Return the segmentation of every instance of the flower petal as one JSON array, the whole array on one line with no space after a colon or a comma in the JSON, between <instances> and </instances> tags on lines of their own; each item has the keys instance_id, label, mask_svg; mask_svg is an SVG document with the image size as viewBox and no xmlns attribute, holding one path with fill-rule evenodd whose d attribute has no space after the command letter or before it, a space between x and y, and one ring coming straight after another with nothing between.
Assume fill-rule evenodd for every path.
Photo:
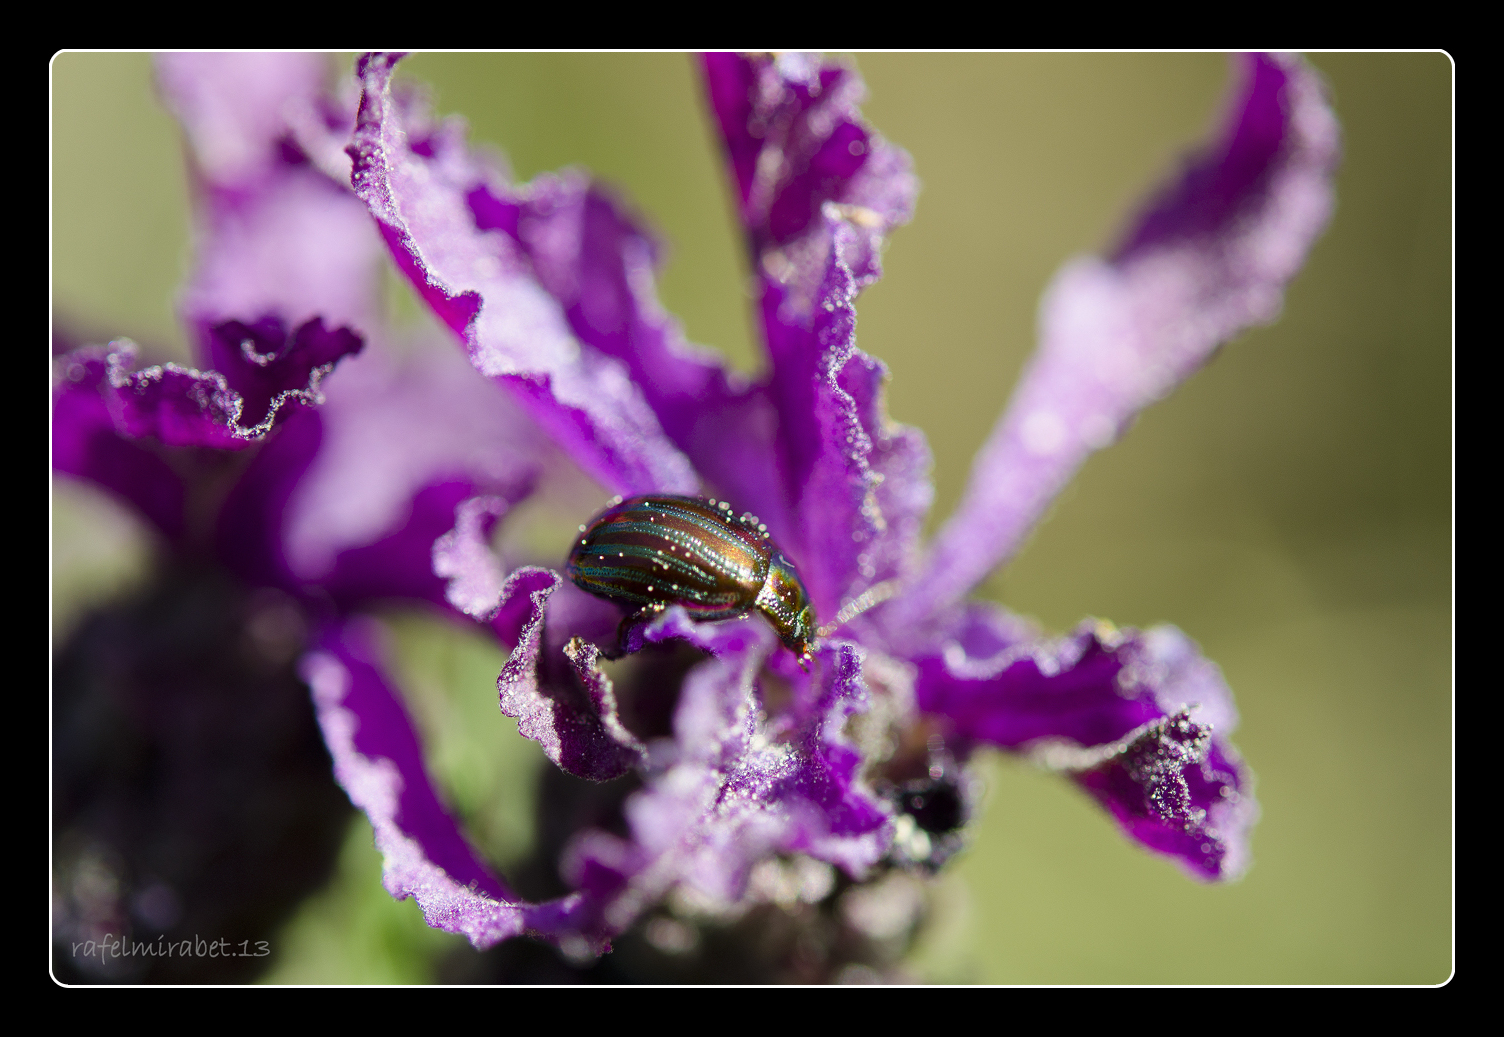
<instances>
[{"instance_id":1,"label":"flower petal","mask_svg":"<svg viewBox=\"0 0 1504 1037\"><path fill-rule=\"evenodd\" d=\"M833 618L842 604L879 582L902 577L917 551L923 521L932 500L931 459L923 433L888 420L883 394L886 366L856 349L854 302L858 284L845 258L854 245L854 234L841 220L826 215L833 245L814 320L808 329L778 325L775 332L782 340L805 339L788 353L798 360L783 369L804 368L806 378L796 399L790 390L779 411L813 416L813 432L802 438L783 437L799 526L794 543L784 545L798 564L820 615Z\"/></svg>"},{"instance_id":2,"label":"flower petal","mask_svg":"<svg viewBox=\"0 0 1504 1037\"><path fill-rule=\"evenodd\" d=\"M192 447L235 452L260 439L301 405L322 403L320 383L341 358L360 351L363 339L347 328L329 329L319 313L371 312L350 300L371 295L375 241L356 199L283 154L281 111L290 99L319 92L324 60L305 55L167 55L158 64L164 96L183 121L209 203L208 230L201 234L201 263L185 304L199 334L201 352L217 369L204 372L169 363L136 371L134 346L122 340L105 349L78 350L59 360L54 412L55 465L61 470L93 479L138 505L171 539L187 535L183 473L193 468L195 485L206 483L203 456L189 456ZM305 202L262 204L292 181L303 185L291 192Z\"/></svg>"},{"instance_id":3,"label":"flower petal","mask_svg":"<svg viewBox=\"0 0 1504 1037\"><path fill-rule=\"evenodd\" d=\"M1141 409L1163 396L1204 362L1217 347L1246 328L1277 317L1284 285L1295 274L1332 211L1331 177L1338 157L1338 129L1318 76L1297 58L1257 55L1243 57L1244 81L1219 137L1155 198L1110 260L1080 259L1061 269L1041 304L1040 345L989 441L978 455L963 502L938 537L925 571L892 617L897 629L913 626L959 598L1020 546L1026 534L1089 454L1115 440Z\"/></svg>"},{"instance_id":4,"label":"flower petal","mask_svg":"<svg viewBox=\"0 0 1504 1037\"><path fill-rule=\"evenodd\" d=\"M802 854L839 865L859 877L882 857L893 837L890 811L858 783L861 755L842 733L849 715L866 710L867 693L861 679L861 651L849 644L823 646L814 677L789 666L776 675L763 668L783 658L765 623L693 624L680 609L672 609L645 629L648 641L682 638L712 650L714 656L689 671L674 718L674 745L650 747L657 773L625 806L633 837L627 842L597 831L580 836L566 857L565 870L578 886L612 898L603 908L606 927L617 931L676 885L714 903L731 906L743 898L753 866L777 854ZM787 690L787 700L774 710L769 682Z\"/></svg>"},{"instance_id":5,"label":"flower petal","mask_svg":"<svg viewBox=\"0 0 1504 1037\"><path fill-rule=\"evenodd\" d=\"M240 381L267 366L242 353L242 342L250 338L261 356L280 352L286 329L299 328L318 317L329 327L369 333L378 328L380 310L376 275L382 244L361 203L349 190L348 179L332 180L312 165L294 140L293 122L308 121L308 111L339 108L325 90L331 64L324 54L167 54L157 58L158 79L165 99L184 127L198 183L194 272L184 291L180 306L202 356L245 396L254 420L261 420L252 391ZM346 140L353 123L353 106L343 129Z\"/></svg>"},{"instance_id":6,"label":"flower petal","mask_svg":"<svg viewBox=\"0 0 1504 1037\"><path fill-rule=\"evenodd\" d=\"M655 279L659 248L637 218L606 189L575 170L559 175L545 174L505 196L482 183L468 197L478 228L506 232L526 259L542 285L557 302L578 341L623 363L670 440L682 450L715 494L736 502L739 511L753 509L779 534L790 527L789 508L775 442L778 419L765 393L728 369L716 354L692 346L658 300Z\"/></svg>"},{"instance_id":7,"label":"flower petal","mask_svg":"<svg viewBox=\"0 0 1504 1037\"><path fill-rule=\"evenodd\" d=\"M559 768L589 780L602 781L623 775L641 761L643 747L620 721L610 680L595 665L599 650L578 636L579 625L569 621L571 607L602 605L566 584L558 600L565 604L563 617L556 606L551 630L577 633L565 647L545 637L545 615L549 601L564 581L556 572L527 566L509 576L502 592L502 606L491 626L502 640L512 640L515 646L497 681L501 712L518 720L518 733L537 742Z\"/></svg>"},{"instance_id":8,"label":"flower petal","mask_svg":"<svg viewBox=\"0 0 1504 1037\"><path fill-rule=\"evenodd\" d=\"M352 183L374 217L399 268L443 322L464 342L472 363L483 373L510 388L543 428L594 477L620 492L692 492L699 483L689 463L670 442L621 363L580 345L555 299L540 285L509 236L481 226L468 198L484 184L499 198L508 195L498 173L466 149L458 123L429 127L414 104L392 93L390 79L395 58L368 54L357 68L365 87L351 154L354 160Z\"/></svg>"},{"instance_id":9,"label":"flower petal","mask_svg":"<svg viewBox=\"0 0 1504 1037\"><path fill-rule=\"evenodd\" d=\"M880 276L879 254L885 234L911 217L917 186L907 154L883 141L862 118L858 105L866 89L853 69L807 55L749 56L714 54L702 58L711 105L722 133L760 290L759 308L772 367L765 392L776 413L776 444L770 452L778 458L785 485L779 510L755 498L753 504L800 569L821 616L829 617L872 584L904 575L931 499L929 451L921 433L891 423L885 415L880 388L887 369L855 348L855 296Z\"/></svg>"},{"instance_id":10,"label":"flower petal","mask_svg":"<svg viewBox=\"0 0 1504 1037\"><path fill-rule=\"evenodd\" d=\"M716 354L688 346L679 328L658 302L654 281L659 249L640 223L606 188L572 169L560 175L546 174L502 196L485 183L478 184L468 198L477 228L504 231L526 257L541 286L554 298L579 341L623 362L671 437L681 442L694 419L695 402L726 394L728 374Z\"/></svg>"},{"instance_id":11,"label":"flower petal","mask_svg":"<svg viewBox=\"0 0 1504 1037\"><path fill-rule=\"evenodd\" d=\"M328 595L343 612L384 600L425 601L472 615L471 609L479 609L481 617L494 609L502 581L489 571L473 575L474 561L496 563L472 553L471 564L452 575L438 571L434 556L444 538L466 538L473 553L509 506L507 499L485 495L473 482L458 480L424 485L408 499L406 519L394 530L368 544L340 551L331 570L312 587Z\"/></svg>"},{"instance_id":12,"label":"flower petal","mask_svg":"<svg viewBox=\"0 0 1504 1037\"><path fill-rule=\"evenodd\" d=\"M1193 876L1204 879L1234 878L1248 866L1248 832L1257 816L1250 774L1226 739L1238 722L1230 695L1216 667L1202 657L1187 637L1171 626L1142 632L1118 631L1103 623L1085 623L1070 637L1044 642L1021 622L993 606L975 605L963 610L938 646L917 658L916 694L921 711L945 719L951 738L1025 752L1045 765L1068 771L1109 810L1132 838L1173 858Z\"/></svg>"},{"instance_id":13,"label":"flower petal","mask_svg":"<svg viewBox=\"0 0 1504 1037\"><path fill-rule=\"evenodd\" d=\"M766 289L778 284L791 309L806 315L822 278L833 243L825 216L829 204L854 232L848 261L860 290L880 277L880 248L885 234L911 217L918 186L908 154L886 142L863 120L858 106L866 88L854 69L813 55L787 53L779 55L704 54L702 60L711 107L722 135L754 266Z\"/></svg>"},{"instance_id":14,"label":"flower petal","mask_svg":"<svg viewBox=\"0 0 1504 1037\"><path fill-rule=\"evenodd\" d=\"M320 470L329 429L319 413L300 414L265 445L230 492L219 517L216 548L223 563L252 584L275 586L344 614L362 606L388 600L423 601L482 619L495 611L502 584L499 564L485 543L496 521L531 485L525 481L511 485L503 496L490 493L491 485L463 476L429 472L430 480L396 488L386 479L364 490L370 498L393 505L376 528L335 524L339 509L333 509L329 529L302 529L297 521L319 511L306 503L321 490L326 474ZM364 460L378 469L381 455L374 453ZM316 569L306 567L310 557L320 559ZM314 546L328 550L314 555Z\"/></svg>"},{"instance_id":15,"label":"flower petal","mask_svg":"<svg viewBox=\"0 0 1504 1037\"><path fill-rule=\"evenodd\" d=\"M184 504L186 492L181 475L151 448L119 433L111 406L112 394L108 388L108 355L102 351L81 349L61 358L53 399L52 424L52 470L93 482L132 505L170 540L178 540L185 530Z\"/></svg>"},{"instance_id":16,"label":"flower petal","mask_svg":"<svg viewBox=\"0 0 1504 1037\"><path fill-rule=\"evenodd\" d=\"M163 447L209 447L234 452L261 438L293 409L289 404L322 402L319 383L331 364L308 367L301 352L274 370L288 380L264 383L276 391L256 425L241 424L246 403L219 371L203 372L171 363L135 370L136 346L125 339L104 347L84 347L56 360L55 400L70 399L60 415L55 409L54 420L98 418L102 409L117 436ZM315 322L301 330L310 352L331 344L335 349L360 348L360 339L339 335L330 343ZM98 402L82 403L83 396L93 396Z\"/></svg>"},{"instance_id":17,"label":"flower petal","mask_svg":"<svg viewBox=\"0 0 1504 1037\"><path fill-rule=\"evenodd\" d=\"M382 668L376 634L369 620L357 620L322 630L317 649L303 659L302 673L312 690L324 736L334 760L335 776L353 801L370 818L384 863L382 880L389 893L399 899L415 897L430 927L463 934L479 949L513 936L525 934L598 953L607 946L604 940L580 935L580 928L590 929L588 905L579 893L536 906L523 901L480 860L442 804L429 781L412 724Z\"/></svg>"},{"instance_id":18,"label":"flower petal","mask_svg":"<svg viewBox=\"0 0 1504 1037\"><path fill-rule=\"evenodd\" d=\"M254 186L256 181L275 172L282 159L279 146L287 133L286 114L297 101L320 94L330 73L329 57L319 53L165 53L155 57L158 84L164 101L183 126L200 173L209 184L221 189Z\"/></svg>"},{"instance_id":19,"label":"flower petal","mask_svg":"<svg viewBox=\"0 0 1504 1037\"><path fill-rule=\"evenodd\" d=\"M295 329L289 330L280 318L268 317L249 325L231 319L208 329L208 352L215 370L242 399L242 424L270 429L282 407L294 402L313 406L324 402L320 384L343 357L360 352L364 341L348 329L326 330L321 317L314 317Z\"/></svg>"},{"instance_id":20,"label":"flower petal","mask_svg":"<svg viewBox=\"0 0 1504 1037\"><path fill-rule=\"evenodd\" d=\"M330 329L368 334L381 330L378 269L382 256L381 243L362 204L350 192L308 167L290 167L256 194L227 200L212 195L204 201L196 218L194 270L178 304L202 357L229 376L231 364L263 366L241 350L248 337L261 355L277 352L288 329L298 328L318 318Z\"/></svg>"},{"instance_id":21,"label":"flower petal","mask_svg":"<svg viewBox=\"0 0 1504 1037\"><path fill-rule=\"evenodd\" d=\"M290 413L289 405L321 403L320 382L340 358L360 350L363 339L341 323L368 326L375 311L374 274L379 245L358 199L309 167L295 147L288 148L284 115L292 107L321 97L328 60L318 55L237 54L233 55L176 54L159 58L158 75L164 99L183 123L201 192L197 270L185 293L184 310L204 358L215 369L203 372L171 364L134 371L134 352L122 344L62 364L70 387L54 415L65 421L93 416L90 433L60 433L63 469L95 474L114 490L147 504L151 519L174 537L183 533L182 504L165 502L184 495L167 473L173 458L152 465L143 452L112 443L99 421L101 406L75 394L96 391L119 439L153 441L151 449L206 446L235 451L260 438ZM131 465L131 473L102 471L106 453L113 465ZM122 484L145 479L139 493Z\"/></svg>"},{"instance_id":22,"label":"flower petal","mask_svg":"<svg viewBox=\"0 0 1504 1037\"><path fill-rule=\"evenodd\" d=\"M431 549L432 573L445 581L445 599L452 607L476 619L488 619L499 608L506 574L501 562L490 548L490 539L496 524L512 505L504 496L484 495L462 500L453 511L454 528L433 540Z\"/></svg>"},{"instance_id":23,"label":"flower petal","mask_svg":"<svg viewBox=\"0 0 1504 1037\"><path fill-rule=\"evenodd\" d=\"M435 344L401 360L377 348L346 365L327 383L326 402L317 414L322 428L317 451L274 530L289 574L298 584L320 584L347 608L372 597L399 596L451 605L480 619L495 609L500 588L498 564L483 541L499 516L530 491L537 473L554 452L512 400L451 350ZM435 573L435 541L449 535L446 573Z\"/></svg>"},{"instance_id":24,"label":"flower petal","mask_svg":"<svg viewBox=\"0 0 1504 1037\"><path fill-rule=\"evenodd\" d=\"M303 583L289 566L283 533L290 502L318 453L323 436L323 424L319 411L304 409L295 414L261 445L218 509L214 534L215 554L224 565L252 586L274 586L298 595Z\"/></svg>"},{"instance_id":25,"label":"flower petal","mask_svg":"<svg viewBox=\"0 0 1504 1037\"><path fill-rule=\"evenodd\" d=\"M1239 878L1250 864L1247 835L1259 812L1250 792L1250 779L1237 754L1224 742L1214 741L1207 726L1197 723L1182 711L1151 723L1118 746L1110 758L1075 775L1075 780L1109 810L1127 834L1150 849L1172 857L1193 878L1209 881Z\"/></svg>"}]
</instances>

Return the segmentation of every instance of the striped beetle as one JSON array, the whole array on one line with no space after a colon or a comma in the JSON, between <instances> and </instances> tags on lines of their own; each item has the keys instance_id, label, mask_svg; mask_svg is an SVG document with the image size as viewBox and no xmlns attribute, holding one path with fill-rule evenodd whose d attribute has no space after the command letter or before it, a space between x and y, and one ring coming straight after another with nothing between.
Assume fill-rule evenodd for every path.
<instances>
[{"instance_id":1,"label":"striped beetle","mask_svg":"<svg viewBox=\"0 0 1504 1037\"><path fill-rule=\"evenodd\" d=\"M580 589L628 608L618 634L620 648L629 629L674 605L682 606L692 619L713 621L740 618L755 610L766 616L781 640L807 669L817 632L814 608L796 569L771 541L767 528L748 512L736 518L727 502L675 495L647 495L615 500L587 525L582 525L565 567L570 578Z\"/></svg>"}]
</instances>

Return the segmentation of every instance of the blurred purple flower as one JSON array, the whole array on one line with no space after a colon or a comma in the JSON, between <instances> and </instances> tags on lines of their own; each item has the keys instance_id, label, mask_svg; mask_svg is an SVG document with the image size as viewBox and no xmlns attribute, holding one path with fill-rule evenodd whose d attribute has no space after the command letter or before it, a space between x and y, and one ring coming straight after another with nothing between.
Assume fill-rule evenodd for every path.
<instances>
[{"instance_id":1,"label":"blurred purple flower","mask_svg":"<svg viewBox=\"0 0 1504 1037\"><path fill-rule=\"evenodd\" d=\"M858 880L894 867L935 869L958 847L971 792L961 767L980 744L1021 752L1071 775L1135 839L1205 880L1241 874L1256 813L1250 775L1228 740L1237 718L1219 671L1173 626L1139 632L1090 621L1061 639L966 594L1014 551L1077 467L1245 326L1269 320L1329 213L1338 131L1316 76L1296 58L1240 58L1241 82L1218 134L1144 209L1109 259L1080 259L1061 270L1042 303L1040 347L981 454L962 504L927 550L919 536L932 494L924 436L886 418L883 364L855 348L855 295L878 278L885 235L911 217L917 186L908 157L861 120L862 82L848 66L801 56L704 58L709 105L729 162L755 278L768 370L751 382L689 344L655 298L655 243L611 192L573 171L522 185L466 144L462 123L432 121L418 97L391 84L392 58L363 57L358 117L323 93L311 59L177 59L162 65L163 87L194 144L201 196L200 263L183 305L211 374L168 368L133 373L121 347L62 357L54 416L54 466L129 499L181 550L207 550L249 582L294 594L317 628L303 665L340 783L372 820L391 894L416 897L428 921L484 947L525 932L580 954L597 951L665 895L722 907L747 902L781 863L819 899L832 864ZM698 625L674 608L630 638L649 657L686 642L696 653L687 670L623 697L597 663L618 614L545 568L506 570L487 545L492 528L550 466L556 449L613 493L704 493L757 513L803 576L822 620L837 623L806 675L760 618ZM391 597L425 601L482 624L512 652L498 680L501 706L563 771L599 781L635 772L644 784L626 802L624 832L579 831L561 861L572 893L530 904L477 856L435 790L364 606ZM482 376L432 359L403 369L382 349L368 273L381 243ZM640 698L649 692L663 701L655 721Z\"/></svg>"},{"instance_id":2,"label":"blurred purple flower","mask_svg":"<svg viewBox=\"0 0 1504 1037\"><path fill-rule=\"evenodd\" d=\"M83 844L78 874L109 865L124 903L134 887L184 901L175 925L228 923L233 937L267 936L293 903L326 877L339 843L338 829L310 838L308 825L344 823L306 772L309 757L336 798L305 690L300 704L295 663L311 627L384 600L429 600L446 609L446 580L434 574L433 543L461 520L486 527L529 488L549 449L521 414L452 350L405 357L383 325L378 291L382 246L368 213L349 188L349 162L340 149L353 131L355 84L342 100L327 94L328 61L317 55L172 55L157 60L159 89L186 132L195 205L193 270L179 302L201 369L165 364L137 370L135 345L123 340L56 356L52 430L53 471L100 486L136 510L160 538L160 571L141 600L117 604L91 619L60 653L55 705L56 823L60 840ZM228 973L187 972L185 963L132 960L124 970L63 955L60 975L94 978L225 979ZM79 901L64 910L58 940L94 938L95 920L117 938L130 935L123 908ZM276 861L263 883L234 880L222 854L248 845L258 848L246 861ZM60 848L60 890L71 887L73 850ZM252 886L281 899L276 905L242 903ZM301 749L305 719L314 749ZM134 932L158 933L148 918Z\"/></svg>"}]
</instances>

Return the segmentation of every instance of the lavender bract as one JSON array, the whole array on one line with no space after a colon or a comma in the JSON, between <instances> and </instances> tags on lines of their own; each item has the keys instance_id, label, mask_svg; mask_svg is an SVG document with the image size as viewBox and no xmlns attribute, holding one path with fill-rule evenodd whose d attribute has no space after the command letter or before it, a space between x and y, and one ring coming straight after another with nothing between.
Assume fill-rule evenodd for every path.
<instances>
[{"instance_id":1,"label":"lavender bract","mask_svg":"<svg viewBox=\"0 0 1504 1037\"><path fill-rule=\"evenodd\" d=\"M655 298L653 242L609 192L575 172L522 185L467 145L461 123L433 121L419 98L392 82L393 57L368 54L356 67L362 93L353 121L306 70L273 90L263 57L236 66L259 89L233 90L223 69L178 58L164 65L163 84L188 129L205 183L204 258L184 306L220 376L170 370L132 375L120 350L66 357L54 414L55 467L124 495L176 543L186 543L181 444L232 451L263 437L217 514L216 551L243 579L296 594L317 630L303 665L340 783L372 820L392 895L416 898L431 926L464 933L479 948L524 932L588 954L669 894L712 906L744 903L769 860L824 862L859 880L891 867L939 867L965 809L930 807L978 745L996 745L1065 771L1135 839L1201 879L1235 878L1248 864L1252 777L1228 741L1237 717L1219 671L1174 627L1133 632L1094 621L1059 639L966 594L1011 554L1078 466L1243 327L1270 319L1329 213L1338 132L1316 76L1296 58L1243 57L1241 85L1219 134L1144 210L1111 257L1068 264L1045 295L1040 348L976 463L965 499L931 546L919 541L932 493L924 436L885 417L883 364L855 347L855 296L878 278L885 236L912 216L917 187L908 157L861 119L862 83L850 67L816 58L709 55L701 62L752 264L768 369L750 384L689 344ZM807 673L761 618L697 624L678 606L629 634L629 650L684 642L702 653L672 692L672 723L663 731L634 731L598 658L617 614L544 567L507 568L486 546L491 529L537 480L555 449L616 494L710 494L757 514L800 572L819 618L850 617L817 645ZM425 601L481 624L512 652L497 681L501 709L566 772L597 781L636 771L645 783L624 805L627 833L578 832L561 863L571 894L528 904L473 851L436 793L364 604L391 597ZM445 367L397 378L379 346L330 374L323 408L291 410L319 391L313 373L383 334L358 286L373 250L382 245L481 375ZM315 255L333 250L318 279L291 276L266 257ZM300 206L340 233L315 235Z\"/></svg>"}]
</instances>

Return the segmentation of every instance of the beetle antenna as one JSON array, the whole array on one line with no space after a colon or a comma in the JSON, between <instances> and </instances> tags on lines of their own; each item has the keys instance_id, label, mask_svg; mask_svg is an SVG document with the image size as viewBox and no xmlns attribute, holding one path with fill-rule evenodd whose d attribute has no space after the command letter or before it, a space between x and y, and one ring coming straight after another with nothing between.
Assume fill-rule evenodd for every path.
<instances>
[{"instance_id":1,"label":"beetle antenna","mask_svg":"<svg viewBox=\"0 0 1504 1037\"><path fill-rule=\"evenodd\" d=\"M817 635L823 639L861 614L890 599L899 591L902 582L898 579L891 579L874 585L844 604L832 621L818 628Z\"/></svg>"}]
</instances>

